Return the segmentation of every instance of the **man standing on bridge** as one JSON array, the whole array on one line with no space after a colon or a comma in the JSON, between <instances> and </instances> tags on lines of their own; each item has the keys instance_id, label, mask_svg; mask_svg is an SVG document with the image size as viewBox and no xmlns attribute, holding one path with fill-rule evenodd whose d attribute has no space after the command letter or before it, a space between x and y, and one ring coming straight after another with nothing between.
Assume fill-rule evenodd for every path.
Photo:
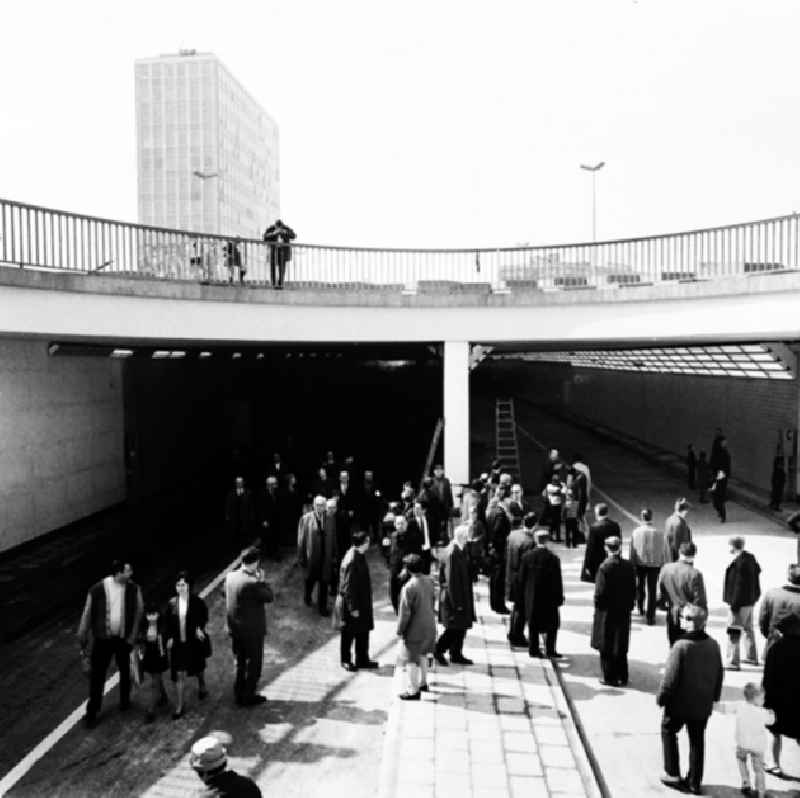
<instances>
[{"instance_id":1,"label":"man standing on bridge","mask_svg":"<svg viewBox=\"0 0 800 798\"><path fill-rule=\"evenodd\" d=\"M283 288L286 265L292 258L292 254L290 242L296 238L296 233L279 219L275 223L267 228L263 235L263 240L269 245L270 255L271 279L273 288L277 290Z\"/></svg>"}]
</instances>

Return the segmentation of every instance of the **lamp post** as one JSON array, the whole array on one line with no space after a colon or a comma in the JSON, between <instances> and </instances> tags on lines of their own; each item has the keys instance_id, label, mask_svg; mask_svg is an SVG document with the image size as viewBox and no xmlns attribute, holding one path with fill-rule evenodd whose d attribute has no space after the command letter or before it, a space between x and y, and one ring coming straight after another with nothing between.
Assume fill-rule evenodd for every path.
<instances>
[{"instance_id":1,"label":"lamp post","mask_svg":"<svg viewBox=\"0 0 800 798\"><path fill-rule=\"evenodd\" d=\"M596 241L596 177L599 170L605 166L605 162L601 161L594 165L589 165L581 164L580 168L591 173L592 175L592 231L593 241Z\"/></svg>"}]
</instances>

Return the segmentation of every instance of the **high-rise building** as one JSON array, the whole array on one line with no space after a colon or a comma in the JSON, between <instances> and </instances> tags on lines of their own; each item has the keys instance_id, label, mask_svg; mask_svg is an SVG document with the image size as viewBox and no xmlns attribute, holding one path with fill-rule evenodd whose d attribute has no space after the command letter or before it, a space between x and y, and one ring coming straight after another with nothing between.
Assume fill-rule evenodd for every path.
<instances>
[{"instance_id":1,"label":"high-rise building","mask_svg":"<svg viewBox=\"0 0 800 798\"><path fill-rule=\"evenodd\" d=\"M244 237L258 237L279 215L279 157L278 126L214 54L182 49L178 54L136 60L135 73L139 221L143 224L208 233L231 234Z\"/></svg>"}]
</instances>

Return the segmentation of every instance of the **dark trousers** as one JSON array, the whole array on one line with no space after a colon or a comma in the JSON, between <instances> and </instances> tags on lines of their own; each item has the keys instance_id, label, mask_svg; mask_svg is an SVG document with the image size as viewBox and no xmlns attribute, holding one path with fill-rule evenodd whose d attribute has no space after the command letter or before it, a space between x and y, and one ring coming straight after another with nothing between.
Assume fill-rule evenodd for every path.
<instances>
[{"instance_id":1,"label":"dark trousers","mask_svg":"<svg viewBox=\"0 0 800 798\"><path fill-rule=\"evenodd\" d=\"M357 665L369 661L369 631L355 631L344 625L341 630L340 647L340 660L343 664L352 662L351 657L352 645L355 641L355 664Z\"/></svg>"},{"instance_id":2,"label":"dark trousers","mask_svg":"<svg viewBox=\"0 0 800 798\"><path fill-rule=\"evenodd\" d=\"M524 604L520 602L515 602L509 620L509 639L522 642L525 638L525 627L526 619L524 613Z\"/></svg>"},{"instance_id":3,"label":"dark trousers","mask_svg":"<svg viewBox=\"0 0 800 798\"><path fill-rule=\"evenodd\" d=\"M529 625L528 634L529 653L533 655L538 655L541 653L540 644L540 631L536 631ZM545 653L549 655L556 652L557 629L553 629L545 632Z\"/></svg>"},{"instance_id":4,"label":"dark trousers","mask_svg":"<svg viewBox=\"0 0 800 798\"><path fill-rule=\"evenodd\" d=\"M505 555L492 564L489 581L490 595L490 606L493 611L498 612L508 611L505 604L505 580L506 572Z\"/></svg>"},{"instance_id":5,"label":"dark trousers","mask_svg":"<svg viewBox=\"0 0 800 798\"><path fill-rule=\"evenodd\" d=\"M255 695L258 681L262 672L263 658L264 636L256 634L254 635L234 635L232 639L233 652L236 662L236 668L234 688L234 694L237 701L247 700Z\"/></svg>"},{"instance_id":6,"label":"dark trousers","mask_svg":"<svg viewBox=\"0 0 800 798\"><path fill-rule=\"evenodd\" d=\"M627 684L628 680L628 669L627 654L607 655L601 652L600 659L604 682L605 681L610 684L616 684L618 683Z\"/></svg>"},{"instance_id":7,"label":"dark trousers","mask_svg":"<svg viewBox=\"0 0 800 798\"><path fill-rule=\"evenodd\" d=\"M562 508L560 505L553 505L546 508L545 513L551 539L558 542L561 542L561 530Z\"/></svg>"},{"instance_id":8,"label":"dark trousers","mask_svg":"<svg viewBox=\"0 0 800 798\"><path fill-rule=\"evenodd\" d=\"M578 518L567 517L565 520L565 542L567 547L571 548L577 547L578 523Z\"/></svg>"},{"instance_id":9,"label":"dark trousers","mask_svg":"<svg viewBox=\"0 0 800 798\"><path fill-rule=\"evenodd\" d=\"M656 594L658 577L660 569L657 567L637 566L636 571L636 596L637 606L640 614L644 613L648 621L654 621L655 617L657 598ZM645 609L645 587L647 594L647 600Z\"/></svg>"},{"instance_id":10,"label":"dark trousers","mask_svg":"<svg viewBox=\"0 0 800 798\"><path fill-rule=\"evenodd\" d=\"M90 658L90 681L89 698L86 711L87 716L93 718L99 713L102 703L103 692L107 671L112 659L115 659L120 676L120 707L126 707L130 701L131 682L130 675L130 655L131 647L123 638L111 638L107 639L95 639L93 643Z\"/></svg>"},{"instance_id":11,"label":"dark trousers","mask_svg":"<svg viewBox=\"0 0 800 798\"><path fill-rule=\"evenodd\" d=\"M721 521L726 521L727 482L727 479L717 480L717 486L712 495L712 503L714 508L718 514Z\"/></svg>"},{"instance_id":12,"label":"dark trousers","mask_svg":"<svg viewBox=\"0 0 800 798\"><path fill-rule=\"evenodd\" d=\"M455 657L457 659L463 656L462 650L467 631L463 629L457 629L449 628L444 630L436 643L435 648L437 654L442 655L445 651L449 651L451 659Z\"/></svg>"},{"instance_id":13,"label":"dark trousers","mask_svg":"<svg viewBox=\"0 0 800 798\"><path fill-rule=\"evenodd\" d=\"M668 639L670 647L672 647L676 641L683 636L683 631L681 628L679 623L674 620L671 607L667 612L666 625Z\"/></svg>"},{"instance_id":14,"label":"dark trousers","mask_svg":"<svg viewBox=\"0 0 800 798\"><path fill-rule=\"evenodd\" d=\"M682 727L686 724L689 740L689 769L687 777L690 787L699 787L702 782L704 763L704 734L708 719L696 720L684 718L665 707L661 725L661 732L665 773L670 776L680 776L679 752L677 736Z\"/></svg>"},{"instance_id":15,"label":"dark trousers","mask_svg":"<svg viewBox=\"0 0 800 798\"><path fill-rule=\"evenodd\" d=\"M402 588L400 580L399 574L390 573L390 598L395 614L398 614L399 604L399 599Z\"/></svg>"},{"instance_id":16,"label":"dark trousers","mask_svg":"<svg viewBox=\"0 0 800 798\"><path fill-rule=\"evenodd\" d=\"M286 268L286 260L280 255L272 257L271 264L271 282L273 287L283 287Z\"/></svg>"},{"instance_id":17,"label":"dark trousers","mask_svg":"<svg viewBox=\"0 0 800 798\"><path fill-rule=\"evenodd\" d=\"M312 600L312 594L315 583L317 585L317 605L320 613L326 613L328 610L328 600L329 584L321 579L320 575L316 574L309 574L305 580L305 599L306 603L310 604Z\"/></svg>"}]
</instances>

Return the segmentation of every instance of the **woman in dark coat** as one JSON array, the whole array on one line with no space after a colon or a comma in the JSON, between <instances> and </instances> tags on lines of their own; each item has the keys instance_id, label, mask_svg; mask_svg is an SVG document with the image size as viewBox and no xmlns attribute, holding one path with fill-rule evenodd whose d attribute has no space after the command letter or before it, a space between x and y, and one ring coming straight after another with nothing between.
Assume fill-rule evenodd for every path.
<instances>
[{"instance_id":1,"label":"woman in dark coat","mask_svg":"<svg viewBox=\"0 0 800 798\"><path fill-rule=\"evenodd\" d=\"M166 628L167 646L169 653L172 680L176 683L176 707L172 718L177 719L184 715L184 693L186 676L196 676L198 681L198 697L202 700L208 695L204 675L206 660L211 654L211 642L205 628L208 621L208 610L205 601L191 591L191 581L187 571L181 571L177 574L175 586L176 594L169 602L166 614Z\"/></svg>"},{"instance_id":2,"label":"woman in dark coat","mask_svg":"<svg viewBox=\"0 0 800 798\"><path fill-rule=\"evenodd\" d=\"M529 632L529 656L534 657L541 657L540 634L546 634L545 651L547 657L559 657L556 651L557 631L560 625L559 607L564 603L563 585L560 558L548 549L549 535L548 530L540 529L535 532L536 545L524 554L521 561L517 581L518 593L514 600L523 604Z\"/></svg>"},{"instance_id":3,"label":"woman in dark coat","mask_svg":"<svg viewBox=\"0 0 800 798\"><path fill-rule=\"evenodd\" d=\"M620 557L621 541L617 536L606 539L605 548L609 556L598 569L595 582L594 613L591 646L600 652L602 675L601 684L612 686L623 686L628 684L628 669L627 656L629 644L632 610L635 602L636 586L635 570L631 562Z\"/></svg>"},{"instance_id":4,"label":"woman in dark coat","mask_svg":"<svg viewBox=\"0 0 800 798\"><path fill-rule=\"evenodd\" d=\"M370 541L366 532L357 531L352 534L352 545L345 555L341 564L339 593L341 609L341 632L340 651L342 667L349 671L365 668L370 669L378 667L378 663L369 659L369 633L374 628L371 581L368 564L365 557ZM351 649L355 641L355 665L351 659Z\"/></svg>"},{"instance_id":5,"label":"woman in dark coat","mask_svg":"<svg viewBox=\"0 0 800 798\"><path fill-rule=\"evenodd\" d=\"M463 646L467 631L476 620L469 556L466 550L470 532L469 525L463 524L455 528L453 541L449 544L439 568L439 619L445 629L436 644L434 654L440 666L449 664L444 656L445 650L449 650L451 663L469 665L474 663L463 655Z\"/></svg>"},{"instance_id":6,"label":"woman in dark coat","mask_svg":"<svg viewBox=\"0 0 800 798\"><path fill-rule=\"evenodd\" d=\"M773 757L774 767L768 771L780 776L780 759L782 744L782 736L790 737L800 743L800 682L797 677L800 672L800 621L794 617L788 617L778 625L777 630L782 634L767 650L764 668L763 682L764 692L764 706L775 713L775 722L768 727L773 736Z\"/></svg>"}]
</instances>

